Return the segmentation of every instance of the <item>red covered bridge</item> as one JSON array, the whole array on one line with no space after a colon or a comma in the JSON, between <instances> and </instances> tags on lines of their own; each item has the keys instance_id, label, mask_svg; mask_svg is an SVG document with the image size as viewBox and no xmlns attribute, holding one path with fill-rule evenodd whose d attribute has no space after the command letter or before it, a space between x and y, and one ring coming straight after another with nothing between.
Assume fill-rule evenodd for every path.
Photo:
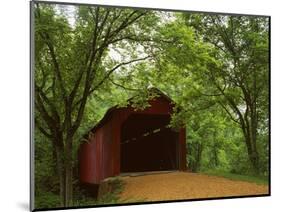
<instances>
[{"instance_id":1,"label":"red covered bridge","mask_svg":"<svg viewBox=\"0 0 281 212\"><path fill-rule=\"evenodd\" d=\"M103 118L88 134L87 142L81 143L79 151L79 177L81 183L90 184L99 184L105 178L119 175L120 173L152 171L169 170L186 170L186 157L185 134L185 128L181 128L178 132L166 126L169 124L174 105L170 98L158 90L158 96L149 101L150 107L143 110L136 110L130 105L123 108L114 107L108 110Z\"/></svg>"}]
</instances>

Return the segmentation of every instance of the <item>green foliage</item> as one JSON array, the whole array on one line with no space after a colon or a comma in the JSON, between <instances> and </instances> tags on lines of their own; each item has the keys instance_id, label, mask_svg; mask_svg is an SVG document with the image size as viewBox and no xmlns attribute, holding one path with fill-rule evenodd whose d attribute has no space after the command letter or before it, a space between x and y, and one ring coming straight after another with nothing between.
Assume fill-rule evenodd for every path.
<instances>
[{"instance_id":1,"label":"green foliage","mask_svg":"<svg viewBox=\"0 0 281 212\"><path fill-rule=\"evenodd\" d=\"M89 125L93 125L99 120L101 115L111 103L123 104L125 95L120 95L120 91L115 92L111 90L112 76L114 72L126 70L125 66L133 67L134 63L138 64L150 57L148 52L144 52L140 57L138 49L143 49L151 39L151 28L159 18L152 11L84 6L76 6L71 15L67 10L69 6L58 6L54 4L40 3L34 3L35 29L35 112L36 130L46 136L51 144L49 148L53 155L53 161L55 165L55 174L59 179L59 192L62 206L72 206L73 175L77 174L77 150L84 130L89 129ZM116 94L115 99L110 99L105 102L101 101L105 92ZM92 105L102 109L93 110ZM70 23L69 14L74 22Z\"/></svg>"},{"instance_id":2,"label":"green foliage","mask_svg":"<svg viewBox=\"0 0 281 212\"><path fill-rule=\"evenodd\" d=\"M57 194L59 190L59 186L58 177L55 173L56 173L55 168L55 162L53 158L52 152L51 150L52 148L49 142L40 134L36 134L35 137L35 174L34 172L35 178L35 204L36 208L41 208L58 207L60 203L60 199Z\"/></svg>"},{"instance_id":3,"label":"green foliage","mask_svg":"<svg viewBox=\"0 0 281 212\"><path fill-rule=\"evenodd\" d=\"M268 134L266 134L261 136L260 136L257 142L259 153L260 151L260 175L267 176L269 175L269 156L270 158L269 151L269 138Z\"/></svg>"},{"instance_id":4,"label":"green foliage","mask_svg":"<svg viewBox=\"0 0 281 212\"><path fill-rule=\"evenodd\" d=\"M117 178L113 181L113 191L104 195L103 197L98 200L92 199L94 198L88 195L82 190L80 190L77 192L76 193L74 205L77 206L88 206L95 205L112 204L116 204L121 203L121 200L119 198L119 194L123 191L124 187L124 182Z\"/></svg>"},{"instance_id":5,"label":"green foliage","mask_svg":"<svg viewBox=\"0 0 281 212\"><path fill-rule=\"evenodd\" d=\"M244 175L234 174L230 173L216 170L208 170L210 171L202 172L205 174L219 176L227 178L233 180L244 181L251 182L262 185L268 185L269 181L268 182L268 177L264 176L251 176L243 174Z\"/></svg>"},{"instance_id":6,"label":"green foliage","mask_svg":"<svg viewBox=\"0 0 281 212\"><path fill-rule=\"evenodd\" d=\"M35 201L35 206L37 209L44 208L51 208L58 207L60 204L60 199L59 195L58 195L54 193L45 191L40 194L37 195Z\"/></svg>"}]
</instances>

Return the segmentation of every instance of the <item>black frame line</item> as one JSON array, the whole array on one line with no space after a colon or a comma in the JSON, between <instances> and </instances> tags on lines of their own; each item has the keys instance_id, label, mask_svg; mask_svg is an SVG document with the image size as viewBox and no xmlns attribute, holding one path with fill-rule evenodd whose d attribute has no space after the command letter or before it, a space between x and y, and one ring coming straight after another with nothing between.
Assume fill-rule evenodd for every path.
<instances>
[{"instance_id":1,"label":"black frame line","mask_svg":"<svg viewBox=\"0 0 281 212\"><path fill-rule=\"evenodd\" d=\"M155 204L171 203L190 202L212 200L224 200L233 199L248 198L267 197L271 196L271 131L271 15L244 14L236 13L214 12L206 11L184 10L176 9L154 8L150 8L131 6L116 5L83 3L73 2L44 1L36 0L32 0L28 3L30 3L30 47L30 62L29 66L30 70L30 109L29 107L30 115L30 121L29 125L30 127L30 136L29 134L30 141L29 146L30 144L30 183L30 190L29 188L30 196L30 211L44 211L63 210L76 209L99 208L104 207L127 206ZM33 141L34 139L34 96L34 49L35 45L34 40L34 21L33 8L35 3L46 4L72 5L75 6L93 6L114 8L135 9L155 10L169 12L181 12L201 14L216 15L241 16L259 17L268 18L268 24L269 28L268 35L268 52L268 66L269 70L268 75L268 81L269 85L268 90L268 99L269 103L268 108L268 116L269 120L268 125L269 147L268 152L269 160L268 167L269 171L268 178L268 194L233 196L216 197L174 200L156 201L128 203L112 204L86 205L88 206L61 207L47 208L34 208L34 203L35 199L34 192L34 145Z\"/></svg>"},{"instance_id":2,"label":"black frame line","mask_svg":"<svg viewBox=\"0 0 281 212\"><path fill-rule=\"evenodd\" d=\"M269 135L268 140L268 155L269 159L268 163L269 167L268 168L269 172L268 176L269 196L271 196L271 159L271 16L269 16L268 19L269 30L268 33L268 48L269 46L268 52L268 71L269 69L268 78L268 86L269 84L268 91L268 102L268 119L269 117L268 124L268 137Z\"/></svg>"}]
</instances>

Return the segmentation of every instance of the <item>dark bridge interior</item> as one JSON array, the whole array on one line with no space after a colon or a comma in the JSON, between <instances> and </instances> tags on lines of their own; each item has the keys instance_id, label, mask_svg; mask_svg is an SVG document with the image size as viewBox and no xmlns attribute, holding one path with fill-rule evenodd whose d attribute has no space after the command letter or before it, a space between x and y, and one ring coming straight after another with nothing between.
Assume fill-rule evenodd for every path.
<instances>
[{"instance_id":1,"label":"dark bridge interior","mask_svg":"<svg viewBox=\"0 0 281 212\"><path fill-rule=\"evenodd\" d=\"M121 172L142 172L149 171L172 170L178 169L178 133L167 127L170 121L170 116L166 115L133 114L129 116L127 120L123 123L121 131Z\"/></svg>"}]
</instances>

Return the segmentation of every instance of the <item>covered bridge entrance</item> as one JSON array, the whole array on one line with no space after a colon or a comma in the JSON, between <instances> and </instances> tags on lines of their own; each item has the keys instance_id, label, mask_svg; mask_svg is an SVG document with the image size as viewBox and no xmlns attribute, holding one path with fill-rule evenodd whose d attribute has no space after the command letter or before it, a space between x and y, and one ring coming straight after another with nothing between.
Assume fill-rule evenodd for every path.
<instances>
[{"instance_id":1,"label":"covered bridge entrance","mask_svg":"<svg viewBox=\"0 0 281 212\"><path fill-rule=\"evenodd\" d=\"M170 121L170 115L138 114L131 114L128 118L122 125L121 130L121 163L120 172L142 172L147 171L170 170L178 169L178 157L179 159L177 140L178 142L179 133L174 131L167 127Z\"/></svg>"},{"instance_id":2,"label":"covered bridge entrance","mask_svg":"<svg viewBox=\"0 0 281 212\"><path fill-rule=\"evenodd\" d=\"M161 92L157 90L159 96L149 101L150 107L143 110L136 110L130 105L123 108L118 108L114 107L108 110L104 117L88 134L85 138L88 141L81 144L79 150L79 177L81 183L92 184L99 184L104 178L120 175L121 173L134 172L159 171L166 170L186 170L185 128L175 131L167 126L170 122L174 104L172 103L171 99Z\"/></svg>"}]
</instances>

